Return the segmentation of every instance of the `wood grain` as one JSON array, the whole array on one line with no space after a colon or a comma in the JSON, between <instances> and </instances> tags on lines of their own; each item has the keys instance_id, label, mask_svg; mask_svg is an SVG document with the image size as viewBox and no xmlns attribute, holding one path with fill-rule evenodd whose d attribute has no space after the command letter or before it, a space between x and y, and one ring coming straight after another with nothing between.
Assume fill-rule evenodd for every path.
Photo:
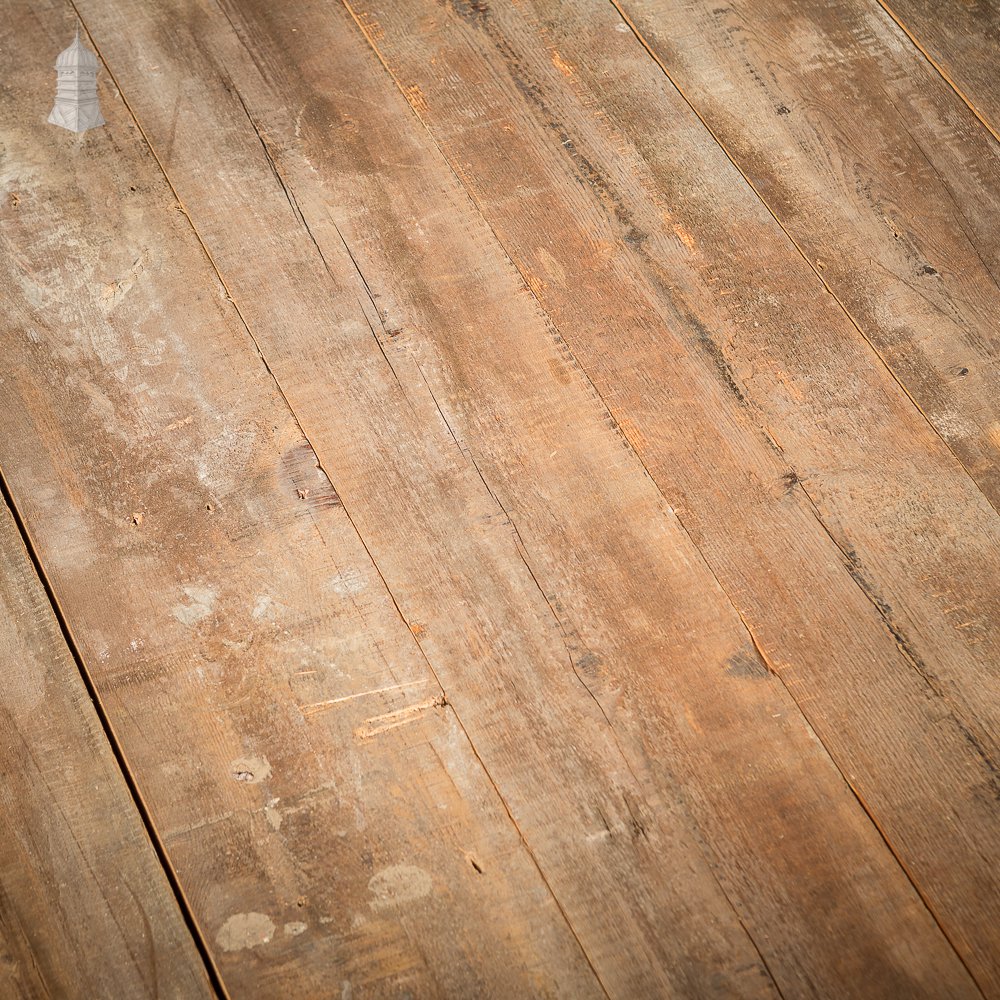
<instances>
[{"instance_id":1,"label":"wood grain","mask_svg":"<svg viewBox=\"0 0 1000 1000\"><path fill-rule=\"evenodd\" d=\"M566 4L544 15L523 3L529 14L503 13L504 28L490 31L502 15L469 19L443 9L424 15L412 4L377 23L370 33L384 32L383 56L395 38L411 76L402 79L445 149L502 239L510 217L531 225L529 245L510 245L518 265L530 250L539 285L546 280L536 234L540 208L552 246L584 228L574 258L588 269L587 294L618 306L619 270L640 286L715 382L714 391L748 432L771 441L779 462L792 467L862 585L917 661L930 664L934 679L991 751L996 752L998 682L994 666L1000 657L996 580L998 537L997 516L888 373L874 364L867 344L810 274L772 219L635 40L616 30L614 13L599 17ZM502 157L468 130L434 127L437 116L458 123L469 79L479 88L480 116L497 123L496 143L508 152ZM531 70L549 87L536 101L524 102L523 91L540 86ZM598 323L580 314L562 330L593 329ZM649 365L642 370L643 390L667 368ZM571 82L552 60L552 48L574 68ZM634 60L612 74L604 68L611 57ZM618 356L634 368L633 354L604 352L606 367ZM608 391L620 393L629 382L614 381ZM557 42L580 57L565 57ZM579 306L594 304L578 294Z\"/></svg>"},{"instance_id":2,"label":"wood grain","mask_svg":"<svg viewBox=\"0 0 1000 1000\"><path fill-rule=\"evenodd\" d=\"M483 223L345 17L309 8L230 7L224 20L212 7L180 2L164 12L85 5L84 17L235 300L372 554L609 992L744 990L761 981L757 962L735 979L738 936L715 956L712 976L693 957L705 927L644 857L647 840L672 871L692 871L691 892L718 899L694 849L701 840L717 877L781 988L866 990L964 994L974 987L779 679L772 675L700 555ZM590 847L553 838L549 815L585 829L603 817ZM279 265L259 251L258 233L284 248ZM170 68L155 89L141 73L142 62ZM831 896L857 901L845 910L826 912L816 902ZM618 803L603 790L610 775L622 790ZM846 574L846 591L873 616ZM191 33L166 45L180 23ZM435 12L416 12L432 27Z\"/></svg>"},{"instance_id":3,"label":"wood grain","mask_svg":"<svg viewBox=\"0 0 1000 1000\"><path fill-rule=\"evenodd\" d=\"M826 289L836 297L888 368L969 471L995 507L1000 507L1000 346L994 322L1000 303L1000 147L881 9L868 1L732 3L720 7L677 0L623 0L619 7L779 221Z\"/></svg>"},{"instance_id":4,"label":"wood grain","mask_svg":"<svg viewBox=\"0 0 1000 1000\"><path fill-rule=\"evenodd\" d=\"M941 918L982 979L996 981L994 734L996 635L996 524L993 512L815 279L620 21L569 6L519 4L520 17L505 6L357 10L361 25L510 254L746 619L769 662L778 669ZM945 812L925 807L941 796L951 804ZM930 785L913 799L915 774ZM979 610L951 619L960 607Z\"/></svg>"},{"instance_id":5,"label":"wood grain","mask_svg":"<svg viewBox=\"0 0 1000 1000\"><path fill-rule=\"evenodd\" d=\"M923 0L893 0L889 3L878 0L890 16L897 22L923 54L980 118L985 128L1000 142L1000 88L997 83L996 68L997 51L1000 44L1000 8L994 0L987 0L950 4L946 7Z\"/></svg>"},{"instance_id":6,"label":"wood grain","mask_svg":"<svg viewBox=\"0 0 1000 1000\"><path fill-rule=\"evenodd\" d=\"M63 4L22 4L12 8L0 34L4 64L12 67L3 112L3 251L0 263L6 317L0 329L5 366L0 387L0 458L113 725L228 989L233 996L476 995L487 985L498 995L601 996L601 990L563 916L360 540L341 502L277 389L123 104L102 72L101 100L108 127L78 137L16 112L51 85L50 63L71 24Z\"/></svg>"},{"instance_id":7,"label":"wood grain","mask_svg":"<svg viewBox=\"0 0 1000 1000\"><path fill-rule=\"evenodd\" d=\"M215 996L200 957L68 647L7 506L0 501L0 678L4 693L0 709L0 991L7 999L82 996L112 1000L123 997L195 998Z\"/></svg>"}]
</instances>

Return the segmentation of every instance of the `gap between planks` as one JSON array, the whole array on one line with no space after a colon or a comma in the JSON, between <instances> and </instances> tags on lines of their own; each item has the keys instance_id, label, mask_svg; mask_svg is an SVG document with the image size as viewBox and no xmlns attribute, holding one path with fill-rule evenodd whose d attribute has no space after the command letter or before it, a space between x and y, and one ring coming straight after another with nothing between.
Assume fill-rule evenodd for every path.
<instances>
[{"instance_id":1,"label":"gap between planks","mask_svg":"<svg viewBox=\"0 0 1000 1000\"><path fill-rule=\"evenodd\" d=\"M942 65L935 60L889 5L883 0L875 0L902 32L920 54L936 72L947 85L963 102L979 122L996 141L1000 144L1000 134L994 129L972 101L951 77Z\"/></svg>"},{"instance_id":2,"label":"gap between planks","mask_svg":"<svg viewBox=\"0 0 1000 1000\"><path fill-rule=\"evenodd\" d=\"M86 666L70 626L39 556L37 547L11 491L2 467L0 467L0 499L9 509L31 564L39 580L57 622L62 637L77 668L117 765L160 865L202 962L212 991L222 1000L232 1000L227 990L162 840L159 836L149 811L89 671Z\"/></svg>"},{"instance_id":3,"label":"gap between planks","mask_svg":"<svg viewBox=\"0 0 1000 1000\"><path fill-rule=\"evenodd\" d=\"M651 44L623 8L619 0L608 0L639 43L653 60L668 81L718 146L771 217L797 253L801 257L878 360L881 365L910 402L936 437L940 440L962 470L993 510L1000 515L1000 510L983 489L904 384L841 299L834 291L822 274L730 151L670 72ZM925 52L927 58L966 103L984 126L996 137L987 124ZM918 42L908 35L913 43L919 48ZM905 31L897 20L897 25Z\"/></svg>"},{"instance_id":4,"label":"gap between planks","mask_svg":"<svg viewBox=\"0 0 1000 1000\"><path fill-rule=\"evenodd\" d=\"M393 606L400 619L411 636L419 655L426 665L441 693L435 700L435 704L449 708L452 712L465 738L474 757L501 804L503 809L540 878L579 949L597 984L606 997L611 1000L611 995L571 921L569 915L556 894L534 852L512 812L509 804L487 767L458 712L450 702L440 678L388 584L366 541L357 526L346 505L342 503L342 508ZM74 1L68 0L78 19L90 43L112 81L120 97L171 192L179 208L187 220L212 269L223 288L227 297L252 343L263 365L274 384L283 402L296 426L315 455L318 467L331 484L332 480L303 424L287 396L284 389L263 352L251 328L243 315L209 249L204 241L173 183L164 165L157 154L153 145L128 101L118 81L102 53ZM108 733L123 772L128 776L129 786L138 805L141 801L139 791L127 767L124 756L112 734L110 724L102 708L98 707L103 726ZM213 974L212 982L224 1000L230 1000L230 996L226 991L217 967L211 959L207 944L198 929L195 939L201 952ZM71 640L68 625L59 610L58 617L79 665L95 703L100 706L97 694L84 668L76 647ZM296 208L283 181L278 174L263 139L257 129L241 96L237 94L250 123L261 142L276 178L293 208ZM172 868L167 868L179 900L183 900L183 911L193 933L197 928L192 912L189 908ZM157 851L165 868L169 863L165 850L159 840L143 804L140 810L151 837L157 846ZM296 210L296 214L308 233L326 268L326 261L301 213ZM57 606L53 595L47 581L42 577L54 606ZM750 938L756 951L760 952L754 941ZM765 969L771 974L765 963Z\"/></svg>"}]
</instances>

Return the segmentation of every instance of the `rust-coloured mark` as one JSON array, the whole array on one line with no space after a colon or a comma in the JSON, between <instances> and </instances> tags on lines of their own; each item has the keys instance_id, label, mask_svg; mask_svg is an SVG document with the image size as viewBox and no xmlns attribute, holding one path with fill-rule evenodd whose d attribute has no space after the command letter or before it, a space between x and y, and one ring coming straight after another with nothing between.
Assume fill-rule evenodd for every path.
<instances>
[{"instance_id":1,"label":"rust-coloured mark","mask_svg":"<svg viewBox=\"0 0 1000 1000\"><path fill-rule=\"evenodd\" d=\"M558 51L553 50L551 54L551 60L553 65L561 73L568 78L572 77L575 71L575 66L571 63L562 57Z\"/></svg>"}]
</instances>

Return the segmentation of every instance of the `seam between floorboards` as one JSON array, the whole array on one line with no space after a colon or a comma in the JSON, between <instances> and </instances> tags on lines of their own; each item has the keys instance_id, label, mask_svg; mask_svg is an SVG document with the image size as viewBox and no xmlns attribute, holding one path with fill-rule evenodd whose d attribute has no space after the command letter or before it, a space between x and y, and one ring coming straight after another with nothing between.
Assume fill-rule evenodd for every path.
<instances>
[{"instance_id":1,"label":"seam between floorboards","mask_svg":"<svg viewBox=\"0 0 1000 1000\"><path fill-rule=\"evenodd\" d=\"M736 170L781 231L828 293L891 378L920 415L932 432L942 443L952 458L992 509L1000 515L1000 510L985 492L975 477L938 429L849 310L763 196L755 184L675 79L655 50L621 6L619 0L608 0L639 43L653 60L671 85L705 129Z\"/></svg>"},{"instance_id":2,"label":"seam between floorboards","mask_svg":"<svg viewBox=\"0 0 1000 1000\"><path fill-rule=\"evenodd\" d=\"M528 282L522 270L513 259L468 186L455 170L450 158L444 153L427 124L411 102L405 90L382 55L377 46L351 6L349 0L341 0L344 6L376 57L402 96L410 110L426 133L430 141L441 158L443 163L447 165L459 187L464 193L510 265L519 276L522 286L527 290L539 311L548 321L560 340L564 344L569 355L610 420L615 430L629 451L636 459L644 474L649 478L660 497L669 504L666 498L639 454L628 440L611 410L585 368L578 360L559 330L558 326L540 301ZM779 997L783 995L777 980L760 946L750 931L739 909L716 875L709 857L702 851L703 856L723 897L731 909L744 932L751 946L759 957L763 968ZM718 586L731 605L731 600L712 569L704 555L692 539L692 544ZM484 478L484 485L496 501L505 515L506 511ZM690 823L700 832L700 827L692 815L686 814ZM740 620L744 625L752 643L756 646L756 642L737 610ZM812 726L793 697L793 701L807 725ZM516 536L519 540L520 534L513 520L507 515ZM534 580L534 573L522 553L522 559ZM615 742L618 743L618 738L609 720ZM623 753L623 758L631 772L631 765ZM562 632L562 625L557 616L556 622ZM839 774L841 769L830 759ZM690 537L682 523L681 529ZM549 603L546 595L542 592L543 598ZM598 701L598 706L604 714L603 708ZM581 677L581 683L589 690ZM541 590L536 578L536 586ZM591 696L596 702L596 698L591 692ZM478 465L475 470L479 472Z\"/></svg>"},{"instance_id":3,"label":"seam between floorboards","mask_svg":"<svg viewBox=\"0 0 1000 1000\"><path fill-rule=\"evenodd\" d=\"M936 72L946 84L962 101L995 141L1000 142L1000 137L984 116L979 111L973 102L955 82L940 63L935 60L907 27L902 20L889 6L884 0L875 0L911 43Z\"/></svg>"},{"instance_id":4,"label":"seam between floorboards","mask_svg":"<svg viewBox=\"0 0 1000 1000\"><path fill-rule=\"evenodd\" d=\"M653 483L662 498L670 505L662 491L643 460L622 430L617 420L587 371L575 356L560 332L558 326L534 293L520 268L507 251L506 247L485 215L477 200L464 181L455 170L450 160L441 148L428 125L410 101L406 92L382 55L377 46L351 6L349 0L341 0L375 55L406 101L408 107L427 133L432 143L451 170L454 177L488 228L507 259L521 277L522 283L529 291L537 306L548 319L554 329L567 348L573 360L607 413L613 425L630 451L634 454L645 473ZM670 76L661 62L634 25L617 4L616 0L609 0L627 24L632 32L696 116L733 164L789 240L833 297L860 335L886 368L892 378L900 387L924 418L936 436L940 438L963 470L981 493L982 489L934 427L906 389L899 381L848 311L828 286L822 276L812 265L797 243L790 235L750 181L713 132ZM895 850L867 805L839 765L825 743L816 733L817 737L827 757L855 798L863 812L875 828L890 854L896 862L916 894L928 911L932 919L960 963L966 971L977 990L984 995L982 988L972 973L963 956L943 927L936 914L923 894L904 863ZM733 608L752 643L771 672L776 676L812 733L816 732L808 715L791 692L781 676L771 666L745 619L726 589L722 584L708 560L678 516L674 511L674 516L715 581L720 590ZM780 993L780 989L756 943L740 917L734 903L723 890L723 892L744 928L748 937L760 956L776 990ZM820 524L828 534L825 524L820 517ZM993 506L988 497L983 494L988 503ZM871 603L870 597L865 593L866 600ZM882 623L891 634L887 624Z\"/></svg>"},{"instance_id":5,"label":"seam between floorboards","mask_svg":"<svg viewBox=\"0 0 1000 1000\"><path fill-rule=\"evenodd\" d=\"M80 676L144 829L204 968L207 980L213 992L224 1000L229 1000L230 996L212 956L164 843L160 837L131 767L98 692L97 686L86 665L78 644L43 564L38 550L16 501L4 471L0 466L0 497L10 511L33 569L42 587L58 625L61 634Z\"/></svg>"},{"instance_id":6,"label":"seam between floorboards","mask_svg":"<svg viewBox=\"0 0 1000 1000\"><path fill-rule=\"evenodd\" d=\"M444 705L450 708L475 758L503 808L529 858L548 892L602 992L610 1000L611 994L590 957L560 900L554 891L537 858L513 814L507 801L479 753L461 717L451 702L431 661L413 631L365 540L342 499L342 508L402 622L441 692ZM212 255L200 234L146 133L133 110L109 65L103 56L95 40L73 0L68 0L116 88L121 99L144 141L201 247L252 343L264 367L268 373L299 431L316 456L318 465L329 481L333 482L311 440L278 379L266 358L256 338L233 297ZM224 987L213 962L211 968L216 971L217 989L228 1000L229 996ZM210 961L210 954L205 946L203 957ZM178 882L177 891L183 893ZM251 118L250 123L256 129ZM279 177L279 183L284 187Z\"/></svg>"},{"instance_id":7,"label":"seam between floorboards","mask_svg":"<svg viewBox=\"0 0 1000 1000\"><path fill-rule=\"evenodd\" d=\"M934 426L916 401L895 374L838 297L795 240L717 135L671 75L662 61L631 19L620 6L618 0L608 0L627 25L637 40L647 52L667 79L705 128L739 173L810 268L836 302L858 332L882 363L892 378L900 387L937 436L945 445L991 507L996 508L982 490L978 483ZM826 743L814 729L805 711L799 706L800 713L817 738L869 820L875 828L890 853L897 863L915 892L924 905L934 922L981 995L985 996L985 992L960 951L917 882L887 836L881 825L860 794L827 747ZM833 537L807 491L800 482L800 486L808 499L821 526L827 533L838 549L841 548ZM758 652L763 655L763 650L758 645L742 615L730 598L730 602L742 620ZM780 674L772 670L785 688L793 702L799 704L791 693ZM867 593L865 598L878 609ZM908 650L902 649L901 651L909 657ZM864 589L857 584L864 594Z\"/></svg>"}]
</instances>

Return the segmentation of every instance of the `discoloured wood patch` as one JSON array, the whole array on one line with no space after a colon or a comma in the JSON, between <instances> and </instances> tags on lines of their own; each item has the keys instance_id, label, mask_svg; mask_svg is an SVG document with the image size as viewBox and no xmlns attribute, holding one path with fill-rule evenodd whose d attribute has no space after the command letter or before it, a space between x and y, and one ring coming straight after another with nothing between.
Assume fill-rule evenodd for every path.
<instances>
[{"instance_id":1,"label":"discoloured wood patch","mask_svg":"<svg viewBox=\"0 0 1000 1000\"><path fill-rule=\"evenodd\" d=\"M0 329L0 461L141 797L202 945L231 996L975 997L998 984L997 703L1000 542L996 503L995 158L975 119L880 7L858 1L698 5L683 0L271 3L261 1L17 0L0 32L9 77L0 99L0 292L9 308ZM76 141L12 111L29 104L46 44L78 13L101 60L107 127ZM47 685L14 661L16 731L39 715ZM133 964L146 992L188 974L183 954ZM0 973L26 967L19 940L0 942ZM128 937L131 911L117 890L104 900Z\"/></svg>"}]
</instances>

